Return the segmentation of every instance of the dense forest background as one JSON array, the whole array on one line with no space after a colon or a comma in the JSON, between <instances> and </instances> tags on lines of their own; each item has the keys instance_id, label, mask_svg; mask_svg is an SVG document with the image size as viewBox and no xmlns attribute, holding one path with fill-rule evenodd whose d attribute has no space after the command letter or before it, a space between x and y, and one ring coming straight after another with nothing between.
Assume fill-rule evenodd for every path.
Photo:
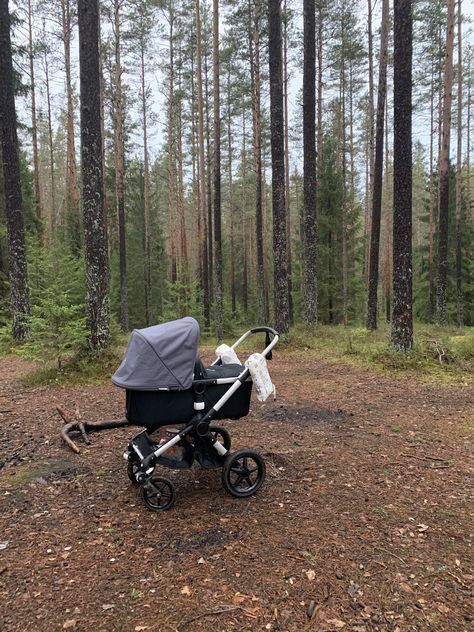
<instances>
[{"instance_id":1,"label":"dense forest background","mask_svg":"<svg viewBox=\"0 0 474 632\"><path fill-rule=\"evenodd\" d=\"M110 276L110 313L124 331L192 313L210 333L230 333L236 324L279 323L281 283L288 287L289 322L362 323L371 328L392 317L393 240L393 9L386 0L312 0L283 0L281 4L281 54L268 54L272 42L270 1L248 0L100 0L100 119L102 134L104 220ZM71 0L10 2L13 61L31 314L28 326L33 336L64 347L87 337L79 122L80 118L78 19L76 3ZM471 163L471 131L474 64L470 15L462 15L463 3L452 0L414 0L413 5L413 142L412 197L413 313L416 320L474 326L474 244ZM10 328L10 286L3 176L0 172L0 324ZM281 62L283 109L271 107L273 60ZM303 130L314 130L314 198L304 173L309 151ZM282 141L283 198L275 186L275 139ZM275 222L284 223L287 237L283 252L275 238ZM379 238L374 233L374 197L379 200ZM315 224L308 223L307 196L315 210ZM281 140L273 127L279 113L283 122ZM372 315L367 323L369 288L372 282ZM308 288L316 295L313 307L306 299ZM314 85L314 115L311 109L311 77ZM441 206L447 180L447 211ZM276 215L278 199L285 205Z\"/></svg>"}]
</instances>

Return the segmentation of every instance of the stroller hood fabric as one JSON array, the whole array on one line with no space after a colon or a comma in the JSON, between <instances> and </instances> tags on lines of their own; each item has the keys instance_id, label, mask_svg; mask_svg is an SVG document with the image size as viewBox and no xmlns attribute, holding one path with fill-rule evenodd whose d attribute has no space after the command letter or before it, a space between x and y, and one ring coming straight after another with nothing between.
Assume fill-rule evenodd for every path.
<instances>
[{"instance_id":1,"label":"stroller hood fabric","mask_svg":"<svg viewBox=\"0 0 474 632\"><path fill-rule=\"evenodd\" d=\"M117 386L132 390L157 390L161 389L178 390L185 390L192 386L194 367L197 355L200 331L198 322L193 317L186 317L181 319L142 329L133 330L122 362L112 378L112 382Z\"/></svg>"}]
</instances>

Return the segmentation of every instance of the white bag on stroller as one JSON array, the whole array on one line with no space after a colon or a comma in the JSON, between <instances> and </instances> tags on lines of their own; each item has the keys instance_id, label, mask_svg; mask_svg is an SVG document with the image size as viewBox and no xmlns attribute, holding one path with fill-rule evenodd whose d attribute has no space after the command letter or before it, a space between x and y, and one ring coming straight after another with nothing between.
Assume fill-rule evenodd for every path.
<instances>
[{"instance_id":1,"label":"white bag on stroller","mask_svg":"<svg viewBox=\"0 0 474 632\"><path fill-rule=\"evenodd\" d=\"M275 388L272 382L269 374L265 357L259 353L252 353L244 364L249 369L252 380L255 386L258 400L264 402L270 395L275 393Z\"/></svg>"}]
</instances>

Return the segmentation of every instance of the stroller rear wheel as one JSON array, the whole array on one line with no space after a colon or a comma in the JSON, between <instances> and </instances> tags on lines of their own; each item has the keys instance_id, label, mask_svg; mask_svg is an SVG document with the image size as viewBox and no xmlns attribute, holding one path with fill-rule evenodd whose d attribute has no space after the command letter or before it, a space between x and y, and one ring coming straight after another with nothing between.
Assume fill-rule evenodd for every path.
<instances>
[{"instance_id":1,"label":"stroller rear wheel","mask_svg":"<svg viewBox=\"0 0 474 632\"><path fill-rule=\"evenodd\" d=\"M226 450L230 450L231 444L231 437L228 431L224 427L217 425L209 425L209 432L224 446Z\"/></svg>"},{"instance_id":2,"label":"stroller rear wheel","mask_svg":"<svg viewBox=\"0 0 474 632\"><path fill-rule=\"evenodd\" d=\"M241 449L230 455L225 460L222 473L222 482L225 490L230 494L236 497L246 497L252 495L260 488L264 481L266 469L264 461L260 454L253 450L247 449Z\"/></svg>"},{"instance_id":3,"label":"stroller rear wheel","mask_svg":"<svg viewBox=\"0 0 474 632\"><path fill-rule=\"evenodd\" d=\"M143 501L146 507L152 511L159 511L171 508L175 500L175 491L172 482L166 478L157 476L153 476L141 486L141 493Z\"/></svg>"}]
</instances>

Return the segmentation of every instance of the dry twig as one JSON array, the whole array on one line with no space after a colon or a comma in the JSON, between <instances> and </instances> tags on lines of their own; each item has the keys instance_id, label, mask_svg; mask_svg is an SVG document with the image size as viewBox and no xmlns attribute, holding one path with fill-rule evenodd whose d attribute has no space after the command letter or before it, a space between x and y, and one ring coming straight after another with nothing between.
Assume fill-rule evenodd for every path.
<instances>
[{"instance_id":1,"label":"dry twig","mask_svg":"<svg viewBox=\"0 0 474 632\"><path fill-rule=\"evenodd\" d=\"M58 406L56 408L65 423L61 432L61 436L66 444L76 453L80 453L80 449L71 438L68 434L72 431L79 431L81 434L86 444L90 444L90 441L87 435L87 431L96 431L122 427L130 425L127 419L111 420L106 420L94 422L86 422L82 421L78 409L76 409L76 418L74 418L65 410Z\"/></svg>"}]
</instances>

